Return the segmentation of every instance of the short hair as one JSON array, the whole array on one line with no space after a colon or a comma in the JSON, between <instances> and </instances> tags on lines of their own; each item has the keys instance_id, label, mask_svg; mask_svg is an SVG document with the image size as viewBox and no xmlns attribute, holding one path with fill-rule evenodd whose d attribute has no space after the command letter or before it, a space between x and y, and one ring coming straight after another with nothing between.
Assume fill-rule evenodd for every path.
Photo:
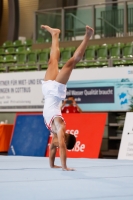
<instances>
[{"instance_id":1,"label":"short hair","mask_svg":"<svg viewBox=\"0 0 133 200\"><path fill-rule=\"evenodd\" d=\"M71 98L75 99L73 95L69 95L71 96L67 96L67 98Z\"/></svg>"},{"instance_id":2,"label":"short hair","mask_svg":"<svg viewBox=\"0 0 133 200\"><path fill-rule=\"evenodd\" d=\"M68 150L74 149L73 148L76 142L76 139L74 135L70 134L68 134L68 137L66 146Z\"/></svg>"}]
</instances>

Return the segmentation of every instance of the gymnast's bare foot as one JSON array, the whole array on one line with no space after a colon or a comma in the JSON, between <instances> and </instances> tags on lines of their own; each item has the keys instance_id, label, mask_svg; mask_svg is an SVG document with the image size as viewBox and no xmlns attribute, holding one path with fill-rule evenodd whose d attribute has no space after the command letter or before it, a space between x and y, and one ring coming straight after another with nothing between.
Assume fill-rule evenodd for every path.
<instances>
[{"instance_id":1,"label":"gymnast's bare foot","mask_svg":"<svg viewBox=\"0 0 133 200\"><path fill-rule=\"evenodd\" d=\"M86 32L87 36L91 37L93 35L94 31L91 27L87 26L86 27Z\"/></svg>"},{"instance_id":2,"label":"gymnast's bare foot","mask_svg":"<svg viewBox=\"0 0 133 200\"><path fill-rule=\"evenodd\" d=\"M60 34L60 30L59 29L55 29L50 27L46 25L41 25L42 30L43 29L47 29L46 30L52 34L50 35Z\"/></svg>"}]
</instances>

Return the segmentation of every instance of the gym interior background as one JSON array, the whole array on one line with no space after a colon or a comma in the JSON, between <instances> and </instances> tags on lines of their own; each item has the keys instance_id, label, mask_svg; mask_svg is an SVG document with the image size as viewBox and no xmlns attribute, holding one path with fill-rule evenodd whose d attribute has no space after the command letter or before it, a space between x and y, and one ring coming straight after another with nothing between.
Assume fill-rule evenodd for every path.
<instances>
[{"instance_id":1,"label":"gym interior background","mask_svg":"<svg viewBox=\"0 0 133 200\"><path fill-rule=\"evenodd\" d=\"M132 58L133 54L133 1L127 1L103 0L102 2L98 0L58 0L54 1L50 0L0 0L0 53L1 59L0 61L1 75L7 73L16 73L16 77L18 72L34 71L46 70L47 64L42 62L40 54L46 48L48 51L44 53L45 61L48 61L49 53L49 49L51 44L51 40L50 36L39 28L42 23L61 29L60 43L61 51L61 59L59 65L61 69L62 63L72 55L74 50L80 43L84 34L84 28L86 24L90 25L95 30L93 38L91 38L88 49L85 54L83 60L77 65L75 70L87 68L87 69L94 68L99 68L118 67L120 68L132 66L133 62ZM106 110L108 115L105 126L100 153L100 157L105 158L117 158L121 140L124 121L126 113L130 109L120 110ZM15 110L3 112L1 108L0 115L0 121L4 121L7 120L9 124L13 124L15 119L16 114ZM19 55L23 55L23 58L21 57L23 63L23 67L17 64L20 61L15 59L16 55L19 60ZM16 41L20 40L21 44L17 45ZM88 109L83 112L93 112ZM27 64L29 61L29 69ZM99 112L99 110L95 110L95 112ZM105 110L101 110L101 112L105 112Z\"/></svg>"}]
</instances>

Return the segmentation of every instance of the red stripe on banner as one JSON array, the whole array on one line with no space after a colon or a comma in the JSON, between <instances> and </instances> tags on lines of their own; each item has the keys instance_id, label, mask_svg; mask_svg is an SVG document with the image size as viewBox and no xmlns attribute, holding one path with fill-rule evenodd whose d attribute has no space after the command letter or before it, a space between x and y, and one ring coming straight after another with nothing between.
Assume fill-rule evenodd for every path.
<instances>
[{"instance_id":1,"label":"red stripe on banner","mask_svg":"<svg viewBox=\"0 0 133 200\"><path fill-rule=\"evenodd\" d=\"M65 119L66 123L66 130L75 135L76 139L76 144L74 148L70 151L67 151L67 157L72 158L98 158L101 146L102 140L103 135L107 117L107 113L84 113L80 114L77 113L73 114L63 114L63 118ZM49 145L51 140L51 136L49 139L48 149L47 147L46 155L48 158L49 154ZM59 154L59 150L58 149L56 155L58 158Z\"/></svg>"}]
</instances>

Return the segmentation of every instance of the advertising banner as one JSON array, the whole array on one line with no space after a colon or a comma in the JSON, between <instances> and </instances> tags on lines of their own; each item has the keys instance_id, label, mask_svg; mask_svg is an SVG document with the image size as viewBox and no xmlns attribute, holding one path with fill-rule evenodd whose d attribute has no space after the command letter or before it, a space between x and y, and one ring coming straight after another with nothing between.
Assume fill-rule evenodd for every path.
<instances>
[{"instance_id":1,"label":"advertising banner","mask_svg":"<svg viewBox=\"0 0 133 200\"><path fill-rule=\"evenodd\" d=\"M74 69L71 75L67 85L67 96L74 96L76 101L79 105L83 111L125 111L129 110L130 100L133 93L133 67L114 67L112 68ZM42 111L44 102L43 103L43 98L41 88L41 81L44 77L46 71L38 71L34 72L28 72L4 73L0 74L0 112L29 111Z\"/></svg>"},{"instance_id":2,"label":"advertising banner","mask_svg":"<svg viewBox=\"0 0 133 200\"><path fill-rule=\"evenodd\" d=\"M6 73L0 74L0 111L8 112L11 111L42 111L43 105L43 99L41 89L41 80L43 77L44 73L42 72L23 72L19 73Z\"/></svg>"},{"instance_id":3,"label":"advertising banner","mask_svg":"<svg viewBox=\"0 0 133 200\"><path fill-rule=\"evenodd\" d=\"M118 159L120 159L133 160L133 112L130 112L126 113L126 116L124 126L121 142L119 152Z\"/></svg>"},{"instance_id":4,"label":"advertising banner","mask_svg":"<svg viewBox=\"0 0 133 200\"><path fill-rule=\"evenodd\" d=\"M72 158L98 158L99 156L101 144L105 126L107 115L107 113L85 113L79 114L73 113L75 114L63 114L64 120L65 118L67 131L68 132L72 134L76 137L76 142L75 146L72 150L68 150L67 153L67 157ZM51 136L49 139L49 142L46 153L46 156L49 156L49 147L51 139ZM56 155L58 158L59 154L59 150L57 147L57 153Z\"/></svg>"}]
</instances>

